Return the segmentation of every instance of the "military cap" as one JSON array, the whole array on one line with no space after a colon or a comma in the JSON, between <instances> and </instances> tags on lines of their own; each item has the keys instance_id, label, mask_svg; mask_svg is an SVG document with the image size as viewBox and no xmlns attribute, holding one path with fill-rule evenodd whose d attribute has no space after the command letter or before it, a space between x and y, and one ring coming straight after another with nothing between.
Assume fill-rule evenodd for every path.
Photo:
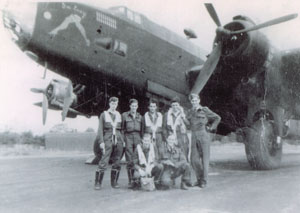
<instances>
[{"instance_id":1,"label":"military cap","mask_svg":"<svg viewBox=\"0 0 300 213\"><path fill-rule=\"evenodd\" d=\"M171 103L176 103L174 102L180 103L180 98L177 96L175 96L175 97L171 99Z\"/></svg>"},{"instance_id":2,"label":"military cap","mask_svg":"<svg viewBox=\"0 0 300 213\"><path fill-rule=\"evenodd\" d=\"M195 98L200 99L198 94L192 93L189 95L189 100L191 100Z\"/></svg>"},{"instance_id":3,"label":"military cap","mask_svg":"<svg viewBox=\"0 0 300 213\"><path fill-rule=\"evenodd\" d=\"M120 100L116 97L110 97L109 99L109 103L112 102L118 102Z\"/></svg>"}]
</instances>

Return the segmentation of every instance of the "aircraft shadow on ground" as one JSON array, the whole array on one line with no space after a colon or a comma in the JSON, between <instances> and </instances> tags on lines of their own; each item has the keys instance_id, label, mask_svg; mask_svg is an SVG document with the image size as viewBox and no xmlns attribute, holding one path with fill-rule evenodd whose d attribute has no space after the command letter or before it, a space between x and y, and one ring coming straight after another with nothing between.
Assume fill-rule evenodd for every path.
<instances>
[{"instance_id":1,"label":"aircraft shadow on ground","mask_svg":"<svg viewBox=\"0 0 300 213\"><path fill-rule=\"evenodd\" d=\"M252 170L250 166L247 161L233 160L228 160L224 161L215 161L210 163L210 167L213 169L231 170L252 171L250 170Z\"/></svg>"}]
</instances>

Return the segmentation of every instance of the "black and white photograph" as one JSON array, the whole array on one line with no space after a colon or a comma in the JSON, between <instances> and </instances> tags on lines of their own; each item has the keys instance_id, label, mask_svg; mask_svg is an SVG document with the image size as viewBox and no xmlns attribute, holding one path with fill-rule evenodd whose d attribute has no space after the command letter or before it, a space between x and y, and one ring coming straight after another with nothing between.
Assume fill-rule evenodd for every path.
<instances>
[{"instance_id":1,"label":"black and white photograph","mask_svg":"<svg viewBox=\"0 0 300 213\"><path fill-rule=\"evenodd\" d=\"M242 0L214 1L191 0L82 0L74 1L0 0L0 174L0 213L83 213L87 212L140 213L300 213L300 2L296 0Z\"/></svg>"}]
</instances>

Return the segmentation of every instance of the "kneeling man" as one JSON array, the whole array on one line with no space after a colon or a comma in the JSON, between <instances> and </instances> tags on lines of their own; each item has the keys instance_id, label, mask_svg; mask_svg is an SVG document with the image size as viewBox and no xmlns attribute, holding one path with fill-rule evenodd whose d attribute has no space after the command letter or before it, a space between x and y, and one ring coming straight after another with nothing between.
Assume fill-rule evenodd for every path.
<instances>
[{"instance_id":1,"label":"kneeling man","mask_svg":"<svg viewBox=\"0 0 300 213\"><path fill-rule=\"evenodd\" d=\"M143 137L142 142L141 144L137 144L137 146L134 152L133 158L134 168L135 169L134 174L134 189L140 188L141 184L141 180L154 177L154 182L155 186L158 186L160 182L160 178L163 170L163 165L158 163L158 156L151 139L151 135L146 133Z\"/></svg>"},{"instance_id":2,"label":"kneeling man","mask_svg":"<svg viewBox=\"0 0 300 213\"><path fill-rule=\"evenodd\" d=\"M167 138L167 142L164 146L163 152L161 154L160 159L160 163L162 163L164 167L164 171L162 175L161 182L161 186L168 188L175 184L175 179L180 176L181 176L181 189L185 190L189 189L186 187L190 187L192 186L191 181L191 169L189 164L187 161L185 156L176 139L176 138L175 134L171 135Z\"/></svg>"}]
</instances>

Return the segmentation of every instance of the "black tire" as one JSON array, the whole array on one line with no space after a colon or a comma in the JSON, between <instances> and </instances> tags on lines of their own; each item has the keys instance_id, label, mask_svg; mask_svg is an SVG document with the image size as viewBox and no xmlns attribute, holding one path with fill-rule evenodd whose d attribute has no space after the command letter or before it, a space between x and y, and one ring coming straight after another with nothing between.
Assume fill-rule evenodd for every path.
<instances>
[{"instance_id":1,"label":"black tire","mask_svg":"<svg viewBox=\"0 0 300 213\"><path fill-rule=\"evenodd\" d=\"M247 130L245 148L247 159L251 167L252 168L258 170L269 170L278 168L280 166L282 154L282 143L278 146L276 146L276 137L274 133L274 129L272 124L265 120L259 120L252 125L252 127Z\"/></svg>"}]
</instances>

